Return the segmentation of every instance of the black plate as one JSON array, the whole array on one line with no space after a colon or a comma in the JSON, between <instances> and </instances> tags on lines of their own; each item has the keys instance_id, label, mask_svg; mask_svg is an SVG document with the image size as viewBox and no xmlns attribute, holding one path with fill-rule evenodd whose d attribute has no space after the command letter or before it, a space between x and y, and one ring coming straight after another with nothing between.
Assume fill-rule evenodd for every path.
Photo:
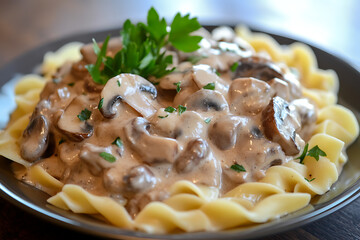
<instances>
[{"instance_id":1,"label":"black plate","mask_svg":"<svg viewBox=\"0 0 360 240\"><path fill-rule=\"evenodd\" d=\"M271 222L240 229L237 229L214 233L203 232L166 235L153 235L121 229L107 224L89 216L77 214L62 210L47 204L46 200L49 196L41 191L19 181L15 179L10 169L10 160L0 157L0 195L12 203L31 213L44 219L65 227L89 234L120 239L144 238L151 239L239 239L243 238L250 239L256 238L285 231L302 226L327 215L346 205L360 196L360 140L358 139L348 150L349 160L338 180L326 194L313 198L310 205L303 209ZM72 41L78 41L86 43L90 42L93 37L100 41L110 34L117 37L119 30L110 30L93 33L85 33L72 36L46 44L30 51L19 57L12 62L0 69L1 86L14 77L18 73L27 74L33 72L36 63L41 63L44 55L47 51L53 51L65 44ZM317 57L320 69L334 69L338 74L340 81L340 90L339 94L340 102L354 111L357 116L360 109L360 101L356 101L356 97L360 88L360 74L356 69L340 59L317 48L312 47ZM291 44L296 40L271 34L280 44Z\"/></svg>"}]
</instances>

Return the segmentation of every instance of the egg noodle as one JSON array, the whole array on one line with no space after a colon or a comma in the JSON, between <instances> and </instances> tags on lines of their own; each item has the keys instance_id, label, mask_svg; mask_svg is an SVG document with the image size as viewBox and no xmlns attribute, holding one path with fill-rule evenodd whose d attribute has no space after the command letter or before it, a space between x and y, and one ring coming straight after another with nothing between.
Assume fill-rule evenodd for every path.
<instances>
[{"instance_id":1,"label":"egg noodle","mask_svg":"<svg viewBox=\"0 0 360 240\"><path fill-rule=\"evenodd\" d=\"M316 103L318 109L316 127L309 142L309 149L317 145L326 153L326 157L321 156L317 162L314 157L306 156L302 164L297 160L293 160L281 165L273 166L266 171L265 176L259 181L240 184L220 197L217 188L198 185L182 179L171 186L170 197L162 201L149 202L133 219L124 206L124 203L105 196L98 196L88 192L78 185L70 184L64 184L49 174L40 165L32 165L21 157L20 152L19 141L34 109L39 100L40 93L57 69L67 61L74 62L82 59L79 51L81 43L69 43L55 52L50 52L45 55L42 67L45 76L31 74L22 77L15 87L15 98L17 105L5 130L0 133L0 154L5 157L17 163L14 167L15 174L25 171L36 187L45 191L51 195L47 201L56 207L78 213L102 215L106 220L117 227L153 233L163 234L178 231L190 232L201 231L218 231L255 223L264 223L301 209L308 205L312 197L326 193L337 180L343 166L347 160L345 149L357 138L359 131L357 120L350 110L337 104L338 78L334 70L324 70L318 69L316 57L309 47L301 43L294 43L288 46L281 46L269 35L261 33L253 33L245 26L238 26L235 33L250 44L257 53L268 55L275 63L282 63L298 70L304 96Z\"/></svg>"}]
</instances>

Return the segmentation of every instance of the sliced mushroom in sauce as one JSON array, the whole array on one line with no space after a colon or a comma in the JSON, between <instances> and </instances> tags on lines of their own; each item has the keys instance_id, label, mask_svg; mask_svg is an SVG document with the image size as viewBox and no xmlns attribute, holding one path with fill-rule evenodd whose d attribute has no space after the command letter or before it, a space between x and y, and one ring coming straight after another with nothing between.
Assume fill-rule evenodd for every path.
<instances>
[{"instance_id":1,"label":"sliced mushroom in sauce","mask_svg":"<svg viewBox=\"0 0 360 240\"><path fill-rule=\"evenodd\" d=\"M229 107L227 102L222 94L217 91L213 90L201 89L188 97L185 101L185 105L187 108L187 110L200 111L205 111L203 112L210 111L224 111L228 110Z\"/></svg>"},{"instance_id":2,"label":"sliced mushroom in sauce","mask_svg":"<svg viewBox=\"0 0 360 240\"><path fill-rule=\"evenodd\" d=\"M112 155L111 147L100 147L90 143L85 143L81 149L79 156L81 160L82 160L87 164L89 169L91 173L95 175L99 175L102 171L104 169L106 169L114 166L115 164L112 162L110 162L105 159L101 156L101 153L105 153L110 154L115 157L117 155Z\"/></svg>"},{"instance_id":3,"label":"sliced mushroom in sauce","mask_svg":"<svg viewBox=\"0 0 360 240\"><path fill-rule=\"evenodd\" d=\"M124 102L129 105L146 118L149 117L155 113L158 106L156 99L157 95L157 91L154 85L145 79L140 76L132 74L120 74L107 82L101 93L101 97L103 100L103 107L101 108L101 112L105 118L114 118L117 112L117 106L121 103L119 102Z\"/></svg>"},{"instance_id":4,"label":"sliced mushroom in sauce","mask_svg":"<svg viewBox=\"0 0 360 240\"><path fill-rule=\"evenodd\" d=\"M179 156L174 163L176 171L179 173L189 172L195 169L202 161L206 159L206 158L209 154L209 148L207 142L202 139L195 139L188 142L186 147Z\"/></svg>"},{"instance_id":5,"label":"sliced mushroom in sauce","mask_svg":"<svg viewBox=\"0 0 360 240\"><path fill-rule=\"evenodd\" d=\"M21 140L20 155L26 160L30 162L34 162L40 159L46 152L48 148L50 140L50 128L48 119L43 115L37 115L32 117L27 127L24 131Z\"/></svg>"},{"instance_id":6,"label":"sliced mushroom in sauce","mask_svg":"<svg viewBox=\"0 0 360 240\"><path fill-rule=\"evenodd\" d=\"M139 154L143 161L149 164L152 164L162 162L167 162L171 163L174 162L176 158L179 151L179 147L177 141L173 139L159 136L151 135L149 132L150 128L150 124L145 118L137 117L129 122L124 128L126 135L127 139L130 143L132 148Z\"/></svg>"},{"instance_id":7,"label":"sliced mushroom in sauce","mask_svg":"<svg viewBox=\"0 0 360 240\"><path fill-rule=\"evenodd\" d=\"M230 111L236 115L246 115L257 114L263 110L267 106L271 99L271 89L269 85L265 82L254 78L239 78L234 80L231 84L229 89L230 107Z\"/></svg>"},{"instance_id":8,"label":"sliced mushroom in sauce","mask_svg":"<svg viewBox=\"0 0 360 240\"><path fill-rule=\"evenodd\" d=\"M66 108L60 117L57 123L58 129L63 132L66 136L75 141L81 141L92 136L93 132L93 127L88 120L83 120L85 121L80 120L78 116L82 111L87 110L91 112L90 108L88 104L88 100L87 96L81 95L72 100Z\"/></svg>"},{"instance_id":9,"label":"sliced mushroom in sauce","mask_svg":"<svg viewBox=\"0 0 360 240\"><path fill-rule=\"evenodd\" d=\"M123 179L126 191L134 193L143 192L144 192L152 188L156 185L157 181L157 180L150 168L145 165L141 165L132 168L127 175L124 176Z\"/></svg>"},{"instance_id":10,"label":"sliced mushroom in sauce","mask_svg":"<svg viewBox=\"0 0 360 240\"><path fill-rule=\"evenodd\" d=\"M262 114L262 124L264 128L264 132L266 137L272 141L279 143L286 154L292 156L300 152L300 147L296 140L296 131L301 126L296 118L290 111L289 105L286 101L279 97L274 97L269 104L264 110Z\"/></svg>"}]
</instances>

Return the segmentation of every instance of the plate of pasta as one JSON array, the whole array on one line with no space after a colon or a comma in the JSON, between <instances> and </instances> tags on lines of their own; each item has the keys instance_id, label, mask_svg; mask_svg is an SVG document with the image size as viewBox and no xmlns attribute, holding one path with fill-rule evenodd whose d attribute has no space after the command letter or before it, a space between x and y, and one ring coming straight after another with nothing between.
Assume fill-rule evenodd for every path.
<instances>
[{"instance_id":1,"label":"plate of pasta","mask_svg":"<svg viewBox=\"0 0 360 240\"><path fill-rule=\"evenodd\" d=\"M360 105L353 100L360 80L360 73L341 59L316 48L284 37L252 30L243 25L201 27L196 18L185 15L177 14L170 25L151 7L146 23L134 24L128 19L121 30L111 30L76 35L47 44L25 54L1 70L3 90L7 88L16 93L11 97L1 93L4 129L0 132L0 195L26 210L55 223L90 234L114 238L205 239L261 237L294 228L329 214L360 196L359 126L357 118ZM14 104L7 104L9 98Z\"/></svg>"}]
</instances>

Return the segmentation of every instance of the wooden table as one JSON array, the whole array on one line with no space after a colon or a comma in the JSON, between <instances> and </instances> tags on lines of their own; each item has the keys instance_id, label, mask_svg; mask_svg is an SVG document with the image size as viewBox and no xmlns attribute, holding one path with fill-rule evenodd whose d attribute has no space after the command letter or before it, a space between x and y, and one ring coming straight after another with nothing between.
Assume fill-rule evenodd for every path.
<instances>
[{"instance_id":1,"label":"wooden table","mask_svg":"<svg viewBox=\"0 0 360 240\"><path fill-rule=\"evenodd\" d=\"M197 16L202 24L229 24L233 25L240 22L271 32L295 38L313 44L347 60L355 67L360 68L360 13L360 1L352 0L340 1L312 0L300 1L272 0L246 1L205 1L183 0L178 2L170 1L141 1L137 0L125 1L106 0L102 1L68 0L57 1L35 0L31 1L21 0L1 0L0 5L0 67L26 51L49 41L79 32L86 32L117 27L121 26L124 20L130 17L135 21L144 20L146 13L150 6L154 6L159 12L169 20L179 11L183 13L191 12L191 16ZM360 239L360 198L349 205L325 218L291 231L266 238L270 240L279 239ZM50 239L83 238L85 235L55 226L18 209L4 200L0 198L0 239Z\"/></svg>"}]
</instances>

